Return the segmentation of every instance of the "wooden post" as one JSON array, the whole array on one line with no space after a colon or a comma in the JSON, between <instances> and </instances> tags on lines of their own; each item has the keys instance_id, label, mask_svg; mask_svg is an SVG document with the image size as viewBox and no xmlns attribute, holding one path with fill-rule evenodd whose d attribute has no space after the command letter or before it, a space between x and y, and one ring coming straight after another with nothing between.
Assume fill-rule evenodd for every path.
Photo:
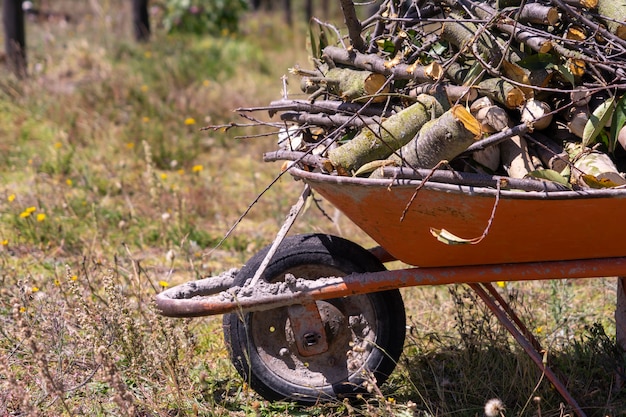
<instances>
[{"instance_id":1,"label":"wooden post","mask_svg":"<svg viewBox=\"0 0 626 417\"><path fill-rule=\"evenodd\" d=\"M25 31L24 14L22 7L22 0L3 0L3 21L5 37L5 49L8 65L18 78L24 78L27 74Z\"/></svg>"},{"instance_id":2,"label":"wooden post","mask_svg":"<svg viewBox=\"0 0 626 417\"><path fill-rule=\"evenodd\" d=\"M132 0L132 15L133 27L135 38L138 42L144 42L148 41L150 34L150 26L148 10L148 0Z\"/></svg>"}]
</instances>

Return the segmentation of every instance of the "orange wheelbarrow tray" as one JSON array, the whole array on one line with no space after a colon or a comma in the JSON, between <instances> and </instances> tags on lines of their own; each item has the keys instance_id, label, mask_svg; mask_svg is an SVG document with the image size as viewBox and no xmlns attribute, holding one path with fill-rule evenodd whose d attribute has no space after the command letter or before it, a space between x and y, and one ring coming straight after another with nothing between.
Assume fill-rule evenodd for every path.
<instances>
[{"instance_id":1,"label":"orange wheelbarrow tray","mask_svg":"<svg viewBox=\"0 0 626 417\"><path fill-rule=\"evenodd\" d=\"M571 278L626 276L626 245L620 244L626 235L626 222L620 220L619 214L626 211L626 189L592 189L581 191L522 191L470 186L402 178L388 179L369 179L328 175L308 171L292 166L288 171L297 179L303 181L341 211L381 246L371 251L384 261L399 260L416 268L326 278L309 284L298 283L297 295L261 288L249 297L242 296L230 301L222 295L207 299L198 299L198 295L222 292L232 284L232 277L210 278L192 283L195 290L185 294L175 287L159 297L156 301L165 315L179 316L221 314L241 309L263 310L298 302L298 297L321 299L419 285ZM431 229L444 229L464 238L480 237L489 224L488 233L478 244L443 244L433 236ZM501 178L493 176L494 185Z\"/></svg>"}]
</instances>

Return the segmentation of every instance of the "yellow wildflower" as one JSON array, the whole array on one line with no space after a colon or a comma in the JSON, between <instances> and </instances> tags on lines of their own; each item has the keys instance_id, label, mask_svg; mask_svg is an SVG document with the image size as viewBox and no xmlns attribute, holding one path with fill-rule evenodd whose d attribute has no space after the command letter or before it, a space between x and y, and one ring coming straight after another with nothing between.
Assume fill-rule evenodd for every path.
<instances>
[{"instance_id":1,"label":"yellow wildflower","mask_svg":"<svg viewBox=\"0 0 626 417\"><path fill-rule=\"evenodd\" d=\"M133 149L135 145L133 142L129 142L127 143L126 144L126 148L129 149Z\"/></svg>"},{"instance_id":2,"label":"yellow wildflower","mask_svg":"<svg viewBox=\"0 0 626 417\"><path fill-rule=\"evenodd\" d=\"M210 85L210 81L208 80L203 80L203 83L202 83L204 87L208 87Z\"/></svg>"},{"instance_id":3,"label":"yellow wildflower","mask_svg":"<svg viewBox=\"0 0 626 417\"><path fill-rule=\"evenodd\" d=\"M144 53L144 57L148 59L149 59L153 56L152 55L151 51L145 51Z\"/></svg>"},{"instance_id":4,"label":"yellow wildflower","mask_svg":"<svg viewBox=\"0 0 626 417\"><path fill-rule=\"evenodd\" d=\"M159 281L159 287L165 288L169 287L169 283L163 280Z\"/></svg>"},{"instance_id":5,"label":"yellow wildflower","mask_svg":"<svg viewBox=\"0 0 626 417\"><path fill-rule=\"evenodd\" d=\"M73 281L77 281L78 280L78 276L76 275L72 275L70 279Z\"/></svg>"},{"instance_id":6,"label":"yellow wildflower","mask_svg":"<svg viewBox=\"0 0 626 417\"><path fill-rule=\"evenodd\" d=\"M1 241L1 245L4 246L8 246L9 243L8 239L5 239Z\"/></svg>"},{"instance_id":7,"label":"yellow wildflower","mask_svg":"<svg viewBox=\"0 0 626 417\"><path fill-rule=\"evenodd\" d=\"M22 306L21 306L19 310L20 313L24 313L26 310L26 308Z\"/></svg>"},{"instance_id":8,"label":"yellow wildflower","mask_svg":"<svg viewBox=\"0 0 626 417\"><path fill-rule=\"evenodd\" d=\"M14 201L16 197L15 194L10 194L7 199L8 199L9 202L13 202Z\"/></svg>"},{"instance_id":9,"label":"yellow wildflower","mask_svg":"<svg viewBox=\"0 0 626 417\"><path fill-rule=\"evenodd\" d=\"M59 280L57 279L54 280L54 285L56 286L60 286L61 284Z\"/></svg>"},{"instance_id":10,"label":"yellow wildflower","mask_svg":"<svg viewBox=\"0 0 626 417\"><path fill-rule=\"evenodd\" d=\"M143 92L147 92L149 88L148 87L148 86L144 84L144 86L143 84L140 88L140 90Z\"/></svg>"},{"instance_id":11,"label":"yellow wildflower","mask_svg":"<svg viewBox=\"0 0 626 417\"><path fill-rule=\"evenodd\" d=\"M73 184L73 183L72 179L68 179L70 178L66 179L66 184L71 187Z\"/></svg>"},{"instance_id":12,"label":"yellow wildflower","mask_svg":"<svg viewBox=\"0 0 626 417\"><path fill-rule=\"evenodd\" d=\"M176 172L180 175L184 175L185 174L185 170L184 169L180 169Z\"/></svg>"},{"instance_id":13,"label":"yellow wildflower","mask_svg":"<svg viewBox=\"0 0 626 417\"><path fill-rule=\"evenodd\" d=\"M144 123L148 123L150 122L150 118L148 116L144 116L142 119L143 124Z\"/></svg>"},{"instance_id":14,"label":"yellow wildflower","mask_svg":"<svg viewBox=\"0 0 626 417\"><path fill-rule=\"evenodd\" d=\"M55 142L54 146L56 149L60 149L62 147L62 143L60 142Z\"/></svg>"},{"instance_id":15,"label":"yellow wildflower","mask_svg":"<svg viewBox=\"0 0 626 417\"><path fill-rule=\"evenodd\" d=\"M32 292L34 293L39 291L39 288L35 286L34 285L31 289L31 293Z\"/></svg>"},{"instance_id":16,"label":"yellow wildflower","mask_svg":"<svg viewBox=\"0 0 626 417\"><path fill-rule=\"evenodd\" d=\"M185 119L184 124L187 125L195 125L196 123L195 119L191 117L189 117Z\"/></svg>"},{"instance_id":17,"label":"yellow wildflower","mask_svg":"<svg viewBox=\"0 0 626 417\"><path fill-rule=\"evenodd\" d=\"M167 174L165 173L161 173L160 176L162 180L166 180L167 178Z\"/></svg>"},{"instance_id":18,"label":"yellow wildflower","mask_svg":"<svg viewBox=\"0 0 626 417\"><path fill-rule=\"evenodd\" d=\"M36 220L39 222L43 222L46 218L46 214L44 213L38 213L36 217Z\"/></svg>"},{"instance_id":19,"label":"yellow wildflower","mask_svg":"<svg viewBox=\"0 0 626 417\"><path fill-rule=\"evenodd\" d=\"M192 168L192 172L197 173L202 171L203 170L203 166L201 165L194 165Z\"/></svg>"},{"instance_id":20,"label":"yellow wildflower","mask_svg":"<svg viewBox=\"0 0 626 417\"><path fill-rule=\"evenodd\" d=\"M495 283L497 284L497 286L501 288L505 288L506 284L504 281L499 281Z\"/></svg>"}]
</instances>

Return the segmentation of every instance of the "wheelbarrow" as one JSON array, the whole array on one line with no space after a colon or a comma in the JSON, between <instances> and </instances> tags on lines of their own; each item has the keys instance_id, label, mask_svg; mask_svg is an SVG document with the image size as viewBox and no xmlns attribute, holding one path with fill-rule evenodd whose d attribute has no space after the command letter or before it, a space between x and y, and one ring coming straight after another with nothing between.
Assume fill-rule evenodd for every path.
<instances>
[{"instance_id":1,"label":"wheelbarrow","mask_svg":"<svg viewBox=\"0 0 626 417\"><path fill-rule=\"evenodd\" d=\"M491 283L503 281L626 276L626 252L623 245L593 245L593 241L620 242L626 234L626 222L607 220L607 215L621 213L626 205L626 189L593 189L581 191L542 189L548 185L539 181L514 183L513 179L494 176L474 176L458 173L441 181L429 173L398 170L380 179L335 176L312 171L301 163L305 154L292 161L287 171L339 209L381 246L369 250L341 237L322 234L311 234L283 237L254 255L242 268L168 289L155 298L161 314L178 318L222 314L224 335L235 368L256 392L268 400L288 400L307 405L365 393L368 380L382 384L393 370L401 354L405 336L405 311L399 288L423 285L468 283L544 373L578 416L586 416L554 372L545 364L537 341ZM438 229L466 237L482 236L477 244L443 244L436 239ZM387 271L384 263L398 259L412 267ZM298 215L292 208L291 221ZM294 208L301 206L306 193Z\"/></svg>"}]
</instances>

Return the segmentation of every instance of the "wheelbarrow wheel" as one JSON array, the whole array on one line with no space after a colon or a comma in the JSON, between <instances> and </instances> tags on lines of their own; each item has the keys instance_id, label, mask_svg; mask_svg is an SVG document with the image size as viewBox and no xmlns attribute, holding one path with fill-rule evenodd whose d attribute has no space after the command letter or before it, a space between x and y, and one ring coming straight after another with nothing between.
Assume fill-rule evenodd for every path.
<instances>
[{"instance_id":1,"label":"wheelbarrow wheel","mask_svg":"<svg viewBox=\"0 0 626 417\"><path fill-rule=\"evenodd\" d=\"M306 405L346 398L354 398L371 390L374 383L381 385L393 370L402 352L405 335L405 311L400 293L398 289L315 302L327 344L320 352L310 355L303 354L296 340L297 319L289 319L295 315L288 307L242 314L232 313L224 316L223 325L225 340L234 366L249 386L267 400L287 400ZM289 236L281 244L261 278L269 282L282 281L287 272L299 278L316 279L321 277L344 276L353 272L374 272L386 270L381 262L367 250L345 239L323 234ZM244 285L255 273L270 248L266 247L250 259L237 275L235 285Z\"/></svg>"}]
</instances>

